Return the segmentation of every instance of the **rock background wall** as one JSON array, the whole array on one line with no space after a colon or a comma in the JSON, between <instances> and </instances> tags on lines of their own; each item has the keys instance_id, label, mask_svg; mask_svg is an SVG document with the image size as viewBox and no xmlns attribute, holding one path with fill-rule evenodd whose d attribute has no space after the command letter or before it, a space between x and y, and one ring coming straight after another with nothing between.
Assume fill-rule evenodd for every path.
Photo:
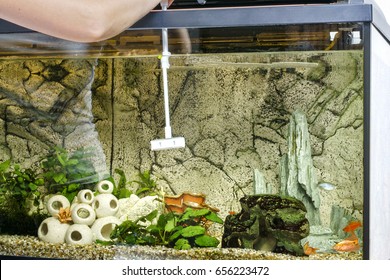
<instances>
[{"instance_id":1,"label":"rock background wall","mask_svg":"<svg viewBox=\"0 0 390 280\"><path fill-rule=\"evenodd\" d=\"M150 150L150 140L164 137L164 126L163 95L160 80L159 60L154 57L109 59L99 59L95 69L93 61L82 60L30 61L0 61L0 152L0 160L12 157L16 162L25 159L31 162L47 150L43 143L65 143L72 135L64 134L65 130L52 127L48 137L28 130L30 122L18 124L19 130L10 129L23 119L13 111L29 115L30 111L23 108L44 97L44 102L48 107L52 96L59 101L67 91L72 97L64 102L66 109L60 114L87 126L83 133L91 138L83 138L82 143L103 148L107 170L112 171L116 168L124 170L129 178L135 178L140 171L151 170L157 181L169 193L180 193L185 191L200 192L207 194L207 203L221 209L221 215L225 216L231 210L239 212L239 199L245 194L253 194L253 169L260 170L273 193L279 193L279 164L281 156L287 152L287 133L289 121L292 112L299 110L305 113L308 123L314 164L318 180L334 184L337 188L332 191L321 190L321 220L328 225L332 205L337 204L355 212L356 217L361 216L363 200L363 59L362 52L347 52L310 52L197 55L174 57L170 59L171 68L168 73L170 94L171 122L174 136L185 136L187 145L186 149L154 152ZM76 107L81 105L86 109L92 104L92 113L83 121L78 120ZM40 65L51 65L51 75L45 76L45 70L30 70L29 64ZM45 82L35 90L29 91L29 81L36 83L44 76ZM92 99L88 101L89 79L95 71L95 78L91 87ZM16 91L29 97L24 99L9 97ZM77 77L72 85L65 83L73 77ZM99 137L93 133L96 128ZM47 90L40 90L43 85Z\"/></svg>"},{"instance_id":2,"label":"rock background wall","mask_svg":"<svg viewBox=\"0 0 390 280\"><path fill-rule=\"evenodd\" d=\"M52 147L58 146L73 151L82 147L90 147L94 149L94 154L91 159L94 163L96 171L102 177L108 173L105 161L105 156L100 144L93 120L91 86L94 81L94 72L96 60L37 60L0 60L0 162L10 158L16 163L20 163L25 168L33 166L37 167L38 161L44 157Z\"/></svg>"}]
</instances>

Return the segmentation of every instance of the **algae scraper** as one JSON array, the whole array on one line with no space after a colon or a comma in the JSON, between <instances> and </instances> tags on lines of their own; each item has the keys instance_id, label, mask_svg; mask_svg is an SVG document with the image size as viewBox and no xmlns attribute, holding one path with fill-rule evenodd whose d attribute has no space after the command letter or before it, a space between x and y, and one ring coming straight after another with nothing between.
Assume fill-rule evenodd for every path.
<instances>
[{"instance_id":1,"label":"algae scraper","mask_svg":"<svg viewBox=\"0 0 390 280\"><path fill-rule=\"evenodd\" d=\"M157 150L161 150L179 148L185 148L185 141L184 137L172 137L172 130L170 124L169 101L168 87L167 70L170 67L169 62L170 53L168 50L168 33L167 28L162 28L162 44L163 50L161 60L162 76L163 82L164 100L165 122L165 139L156 139L151 141L151 150L155 151ZM161 4L162 10L166 11L168 6L168 0L162 0Z\"/></svg>"}]
</instances>

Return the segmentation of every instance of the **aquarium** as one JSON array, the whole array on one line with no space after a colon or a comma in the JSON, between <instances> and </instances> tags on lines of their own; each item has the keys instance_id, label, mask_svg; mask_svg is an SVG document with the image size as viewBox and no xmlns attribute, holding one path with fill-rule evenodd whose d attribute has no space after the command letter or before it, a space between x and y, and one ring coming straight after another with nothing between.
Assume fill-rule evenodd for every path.
<instances>
[{"instance_id":1,"label":"aquarium","mask_svg":"<svg viewBox=\"0 0 390 280\"><path fill-rule=\"evenodd\" d=\"M369 185L368 175L369 95L367 63L369 52L371 5L339 4L307 6L265 6L218 9L197 9L154 12L132 28L109 40L93 44L78 44L52 38L38 33L19 31L0 34L0 241L0 254L4 256L23 256L40 258L123 259L197 259L363 259L369 257L368 223ZM184 141L181 146L155 150L152 143L176 138ZM305 19L282 17L294 12L300 14L303 8L314 12ZM334 9L354 11L349 18L331 14ZM164 27L167 33L169 56L164 50ZM221 11L233 17L228 21L217 17ZM164 75L164 59L170 62ZM210 17L210 22L201 21L202 16ZM171 135L167 136L166 125L170 125ZM170 12L177 16L165 17Z\"/></svg>"}]
</instances>

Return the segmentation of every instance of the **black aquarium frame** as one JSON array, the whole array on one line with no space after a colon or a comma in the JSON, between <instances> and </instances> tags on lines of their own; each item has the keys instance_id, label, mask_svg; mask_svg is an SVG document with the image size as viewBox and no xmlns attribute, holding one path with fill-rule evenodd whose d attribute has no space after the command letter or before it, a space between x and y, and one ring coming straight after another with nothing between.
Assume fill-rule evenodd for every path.
<instances>
[{"instance_id":1,"label":"black aquarium frame","mask_svg":"<svg viewBox=\"0 0 390 280\"><path fill-rule=\"evenodd\" d=\"M363 224L363 259L369 259L370 225L369 221L370 209L370 189L369 185L370 179L369 169L370 165L370 67L371 41L371 28L377 28L386 40L390 41L390 31L387 24L379 10L370 1L360 0L350 0L334 3L318 4L294 5L270 5L209 8L205 7L180 9L179 5L167 11L154 10L127 30L142 30L168 28L207 28L230 27L249 27L282 26L312 24L326 24L357 23L361 24L363 36L364 68L364 149L364 173ZM0 34L25 33L35 32L25 28L0 19Z\"/></svg>"}]
</instances>

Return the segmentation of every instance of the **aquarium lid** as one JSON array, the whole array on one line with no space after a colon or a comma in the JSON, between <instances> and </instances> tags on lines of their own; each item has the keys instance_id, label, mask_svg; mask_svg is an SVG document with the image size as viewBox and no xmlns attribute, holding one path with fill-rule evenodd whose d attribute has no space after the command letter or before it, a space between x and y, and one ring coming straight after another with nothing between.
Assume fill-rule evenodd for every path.
<instances>
[{"instance_id":1,"label":"aquarium lid","mask_svg":"<svg viewBox=\"0 0 390 280\"><path fill-rule=\"evenodd\" d=\"M126 31L119 35L125 42L131 45L141 37L146 40L145 34L160 30L161 28L178 29L182 28L192 30L210 28L234 28L243 29L252 27L270 28L300 26L320 24L333 25L372 23L389 41L390 35L390 30L389 26L380 10L373 1L366 0L328 1L324 4L302 5L267 5L205 8L206 4L200 5L197 0L176 0L177 6L167 11L154 10ZM0 40L2 47L2 55L15 53L15 45L18 50L18 55L30 53L34 47L37 55L49 53L56 55L63 54L63 49L68 53L96 56L100 55L103 47L105 53L113 56L122 55L122 49L118 50L118 42L115 38L96 44L82 44L61 40L35 32L0 19ZM153 41L154 49L148 51L145 55L154 54L161 41ZM177 8L181 5L186 5L191 2L202 8ZM270 3L263 0L243 0L242 3ZM210 5L215 2L234 3L241 1L224 0L226 1L209 1ZM131 37L130 31L138 32L136 37ZM299 1L313 3L322 1ZM150 38L156 38L153 33ZM126 54L130 49L125 49ZM289 1L278 1L287 3ZM60 53L56 54L59 49Z\"/></svg>"},{"instance_id":2,"label":"aquarium lid","mask_svg":"<svg viewBox=\"0 0 390 280\"><path fill-rule=\"evenodd\" d=\"M184 28L259 26L282 25L301 24L359 22L371 22L372 18L371 5L366 5L364 0L261 0L214 0L210 1L206 0L175 0L170 8L166 11L161 11L160 6L139 21L129 29ZM0 34L9 33L17 33L34 32L28 29L8 22L0 19ZM206 2L202 5L197 2Z\"/></svg>"},{"instance_id":3,"label":"aquarium lid","mask_svg":"<svg viewBox=\"0 0 390 280\"><path fill-rule=\"evenodd\" d=\"M345 0L339 1L341 0L175 0L172 4L170 8L173 9L201 8L220 7L235 7L244 6L275 5L310 4L328 4L338 2L349 2Z\"/></svg>"},{"instance_id":4,"label":"aquarium lid","mask_svg":"<svg viewBox=\"0 0 390 280\"><path fill-rule=\"evenodd\" d=\"M167 11L153 11L128 29L147 29L170 28L199 28L222 27L261 26L296 25L301 24L331 24L333 23L372 22L372 6L364 4L324 4L322 5L282 5L239 7L228 7L201 9L170 9Z\"/></svg>"},{"instance_id":5,"label":"aquarium lid","mask_svg":"<svg viewBox=\"0 0 390 280\"><path fill-rule=\"evenodd\" d=\"M65 41L32 31L5 21L0 21L0 57L7 57L15 56L19 57L30 56L44 57L48 55L58 57L63 55L72 56L94 57L99 56L153 55L159 52L161 44L160 37L155 34L163 28L176 29L186 29L190 32L200 29L212 29L216 27L220 30L229 30L216 35L220 44L230 44L234 52L237 48L237 40L246 35L245 30L252 28L262 29L262 36L250 34L251 42L257 44L256 49L261 48L268 49L273 46L266 46L262 38L267 35L268 41L279 48L283 42L280 42L279 33L285 37L292 36L299 39L293 41L303 41L304 34L315 34L306 40L316 45L320 42L326 42L330 40L316 39L324 34L329 35L329 31L335 31L339 28L324 28L317 32L302 26L321 24L328 27L334 24L339 26L371 22L372 18L371 5L359 4L338 4L292 5L269 5L205 8L156 10L150 13L130 28L116 37L103 42L86 44ZM286 31L276 31L280 27L290 28L286 35ZM245 0L246 3L258 3L266 1ZM237 1L226 0L221 2L232 3ZM303 30L294 30L298 26ZM230 37L236 37L233 43ZM200 40L199 44L204 44L204 41ZM184 1L175 0L179 3Z\"/></svg>"}]
</instances>

